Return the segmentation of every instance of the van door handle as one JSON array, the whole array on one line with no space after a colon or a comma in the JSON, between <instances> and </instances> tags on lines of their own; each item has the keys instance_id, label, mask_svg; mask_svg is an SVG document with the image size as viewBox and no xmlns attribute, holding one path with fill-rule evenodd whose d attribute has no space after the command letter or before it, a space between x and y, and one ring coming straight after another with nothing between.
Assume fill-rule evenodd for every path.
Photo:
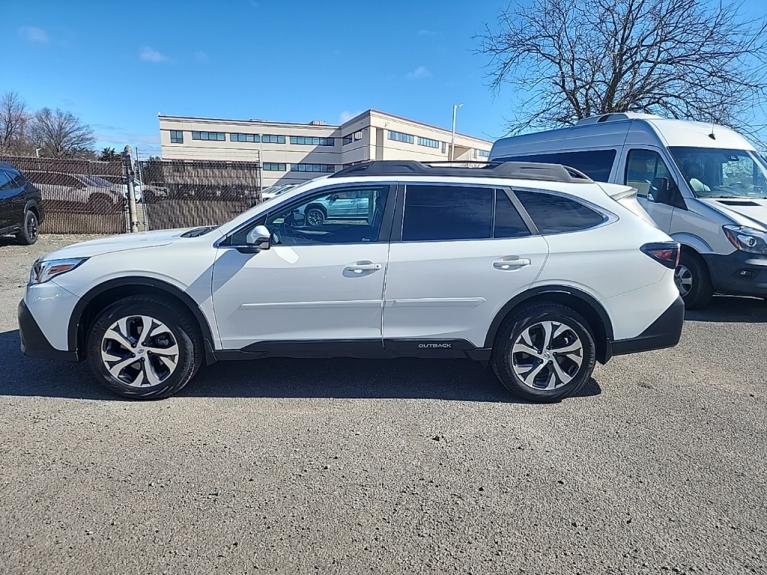
<instances>
[{"instance_id":1,"label":"van door handle","mask_svg":"<svg viewBox=\"0 0 767 575\"><path fill-rule=\"evenodd\" d=\"M531 260L527 258L521 258L517 256L508 256L493 262L493 268L503 271L513 271L531 265Z\"/></svg>"},{"instance_id":2,"label":"van door handle","mask_svg":"<svg viewBox=\"0 0 767 575\"><path fill-rule=\"evenodd\" d=\"M368 261L360 261L346 266L345 271L354 273L355 274L361 274L365 272L376 271L381 270L383 266L379 263L375 263Z\"/></svg>"}]
</instances>

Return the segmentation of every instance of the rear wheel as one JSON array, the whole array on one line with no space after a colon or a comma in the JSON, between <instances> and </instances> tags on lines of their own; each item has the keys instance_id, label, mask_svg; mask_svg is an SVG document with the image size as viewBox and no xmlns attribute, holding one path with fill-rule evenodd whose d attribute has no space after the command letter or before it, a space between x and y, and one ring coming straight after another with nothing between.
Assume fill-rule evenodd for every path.
<instances>
[{"instance_id":1,"label":"rear wheel","mask_svg":"<svg viewBox=\"0 0 767 575\"><path fill-rule=\"evenodd\" d=\"M321 226L324 222L326 218L325 212L321 208L314 207L307 209L305 216L306 222L309 226L314 227Z\"/></svg>"},{"instance_id":2,"label":"rear wheel","mask_svg":"<svg viewBox=\"0 0 767 575\"><path fill-rule=\"evenodd\" d=\"M595 344L588 324L575 310L559 304L539 304L523 308L505 321L498 334L493 351L493 368L500 381L512 394L531 401L542 402L554 402L577 392L587 383L592 374L595 363Z\"/></svg>"},{"instance_id":3,"label":"rear wheel","mask_svg":"<svg viewBox=\"0 0 767 575\"><path fill-rule=\"evenodd\" d=\"M154 399L168 397L183 388L193 376L202 362L202 347L196 325L185 310L164 299L151 296L131 296L118 301L101 312L89 330L87 352L89 365L98 382L121 396L136 399Z\"/></svg>"},{"instance_id":4,"label":"rear wheel","mask_svg":"<svg viewBox=\"0 0 767 575\"><path fill-rule=\"evenodd\" d=\"M681 255L680 261L675 271L675 281L686 307L690 309L705 307L709 302L713 294L713 290L707 268L700 257L687 251L683 251Z\"/></svg>"},{"instance_id":5,"label":"rear wheel","mask_svg":"<svg viewBox=\"0 0 767 575\"><path fill-rule=\"evenodd\" d=\"M39 233L39 222L36 213L31 210L27 210L24 214L22 228L16 235L17 241L23 245L32 245L37 241Z\"/></svg>"}]
</instances>

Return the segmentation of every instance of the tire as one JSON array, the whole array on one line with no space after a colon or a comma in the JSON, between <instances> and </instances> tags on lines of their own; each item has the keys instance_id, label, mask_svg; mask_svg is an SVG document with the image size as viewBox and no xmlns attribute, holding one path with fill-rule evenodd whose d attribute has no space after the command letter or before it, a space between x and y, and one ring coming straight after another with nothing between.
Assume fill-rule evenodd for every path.
<instances>
[{"instance_id":1,"label":"tire","mask_svg":"<svg viewBox=\"0 0 767 575\"><path fill-rule=\"evenodd\" d=\"M87 358L90 369L98 382L114 393L130 399L158 399L168 397L178 392L189 382L203 362L203 348L197 324L186 309L165 298L148 295L138 295L124 298L104 309L90 326L87 344ZM152 319L146 329L151 339L144 337L144 317ZM127 363L135 358L135 362Z\"/></svg>"},{"instance_id":2,"label":"tire","mask_svg":"<svg viewBox=\"0 0 767 575\"><path fill-rule=\"evenodd\" d=\"M306 209L305 218L306 224L311 227L316 227L321 226L324 222L326 218L325 212L321 208L315 207L310 207L307 211Z\"/></svg>"},{"instance_id":3,"label":"tire","mask_svg":"<svg viewBox=\"0 0 767 575\"><path fill-rule=\"evenodd\" d=\"M713 289L708 271L702 259L696 254L683 249L680 260L679 265L675 271L675 281L685 303L686 309L691 309L702 308L708 305L713 294Z\"/></svg>"},{"instance_id":4,"label":"tire","mask_svg":"<svg viewBox=\"0 0 767 575\"><path fill-rule=\"evenodd\" d=\"M596 358L594 338L586 320L571 308L558 304L541 303L523 307L505 320L496 337L491 363L498 380L515 396L532 402L556 402L579 391L589 381L594 369ZM547 323L551 334L548 346L544 345ZM528 348L536 354L523 352L520 348ZM557 349L570 350L566 352L555 353Z\"/></svg>"},{"instance_id":5,"label":"tire","mask_svg":"<svg viewBox=\"0 0 767 575\"><path fill-rule=\"evenodd\" d=\"M37 242L39 231L39 223L37 214L31 210L26 210L24 213L23 221L21 230L16 235L17 242L23 245L31 245Z\"/></svg>"}]
</instances>

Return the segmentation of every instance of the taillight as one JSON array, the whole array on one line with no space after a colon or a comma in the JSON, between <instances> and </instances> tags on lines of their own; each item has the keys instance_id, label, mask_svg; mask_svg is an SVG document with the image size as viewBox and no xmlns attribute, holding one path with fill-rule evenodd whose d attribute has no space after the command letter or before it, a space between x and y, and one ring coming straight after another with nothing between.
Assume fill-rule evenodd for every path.
<instances>
[{"instance_id":1,"label":"taillight","mask_svg":"<svg viewBox=\"0 0 767 575\"><path fill-rule=\"evenodd\" d=\"M678 266L680 254L680 245L675 242L660 242L658 243L649 243L644 245L640 248L642 252L670 269L674 269Z\"/></svg>"}]
</instances>

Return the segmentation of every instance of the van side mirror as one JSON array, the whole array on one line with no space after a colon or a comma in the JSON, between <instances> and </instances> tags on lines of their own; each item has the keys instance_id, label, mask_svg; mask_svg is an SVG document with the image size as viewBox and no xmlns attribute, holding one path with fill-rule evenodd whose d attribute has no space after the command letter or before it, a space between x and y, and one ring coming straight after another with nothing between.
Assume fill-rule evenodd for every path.
<instances>
[{"instance_id":1,"label":"van side mirror","mask_svg":"<svg viewBox=\"0 0 767 575\"><path fill-rule=\"evenodd\" d=\"M271 245L271 233L265 225L257 225L247 234L244 245L235 246L237 250L242 253L257 253L261 251L270 249Z\"/></svg>"},{"instance_id":2,"label":"van side mirror","mask_svg":"<svg viewBox=\"0 0 767 575\"><path fill-rule=\"evenodd\" d=\"M670 179L661 177L653 179L651 185L651 191L648 195L652 201L683 209L687 209L684 200L679 191L675 183Z\"/></svg>"}]
</instances>

